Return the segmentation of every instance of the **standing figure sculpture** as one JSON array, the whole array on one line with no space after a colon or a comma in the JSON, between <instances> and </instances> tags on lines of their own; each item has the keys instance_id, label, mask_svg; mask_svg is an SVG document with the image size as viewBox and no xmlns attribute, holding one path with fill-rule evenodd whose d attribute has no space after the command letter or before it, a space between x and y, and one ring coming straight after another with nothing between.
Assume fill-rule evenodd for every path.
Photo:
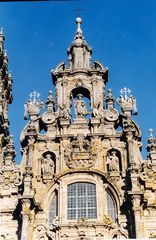
<instances>
[{"instance_id":1,"label":"standing figure sculpture","mask_svg":"<svg viewBox=\"0 0 156 240\"><path fill-rule=\"evenodd\" d=\"M49 175L54 175L54 162L52 158L51 154L48 154L43 158L42 163L42 170L43 174L47 175L51 174Z\"/></svg>"},{"instance_id":2,"label":"standing figure sculpture","mask_svg":"<svg viewBox=\"0 0 156 240\"><path fill-rule=\"evenodd\" d=\"M69 110L64 103L62 106L59 106L59 117L66 119L69 119L71 115Z\"/></svg>"},{"instance_id":3,"label":"standing figure sculpture","mask_svg":"<svg viewBox=\"0 0 156 240\"><path fill-rule=\"evenodd\" d=\"M108 154L107 158L108 168L109 171L119 171L119 157L117 155L116 151L112 151L112 152Z\"/></svg>"},{"instance_id":4,"label":"standing figure sculpture","mask_svg":"<svg viewBox=\"0 0 156 240\"><path fill-rule=\"evenodd\" d=\"M87 114L86 104L83 99L83 95L82 94L78 94L77 96L77 100L76 101L74 100L73 99L75 111L76 117L80 118L86 116L84 115L88 115Z\"/></svg>"}]
</instances>

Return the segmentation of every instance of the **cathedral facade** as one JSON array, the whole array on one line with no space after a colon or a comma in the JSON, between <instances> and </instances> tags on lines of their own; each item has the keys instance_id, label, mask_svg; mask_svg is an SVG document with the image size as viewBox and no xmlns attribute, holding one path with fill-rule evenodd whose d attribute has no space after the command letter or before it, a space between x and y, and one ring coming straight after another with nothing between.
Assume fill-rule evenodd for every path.
<instances>
[{"instance_id":1,"label":"cathedral facade","mask_svg":"<svg viewBox=\"0 0 156 240\"><path fill-rule=\"evenodd\" d=\"M12 100L12 76L8 72L8 59L4 47L4 34L0 32L0 144L0 237L4 240L87 240L149 238L156 238L156 140L151 129L149 136L147 149L148 153L147 161L142 159L141 150L141 131L131 115L136 114L136 101L128 88L122 88L120 98L115 99L111 89L105 90L108 79L108 68L97 61L91 62L92 49L85 40L81 27L82 20L78 16L76 36L68 50L68 64L60 63L51 73L56 92L56 99L54 99L52 91L49 92L45 103L40 100L39 94L34 91L25 105L25 111L24 116L27 121L20 138L22 151L22 160L19 166L15 163L15 149L12 137L9 132L8 107ZM41 114L41 110L44 104L46 108L45 112Z\"/></svg>"}]
</instances>

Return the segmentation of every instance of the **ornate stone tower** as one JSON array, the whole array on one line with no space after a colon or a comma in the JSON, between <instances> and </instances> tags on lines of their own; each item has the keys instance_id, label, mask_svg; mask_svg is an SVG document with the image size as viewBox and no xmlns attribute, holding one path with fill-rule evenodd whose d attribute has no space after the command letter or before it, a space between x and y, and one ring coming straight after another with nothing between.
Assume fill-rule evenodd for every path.
<instances>
[{"instance_id":1,"label":"ornate stone tower","mask_svg":"<svg viewBox=\"0 0 156 240\"><path fill-rule=\"evenodd\" d=\"M141 154L141 133L139 128L132 118L132 114L136 113L136 102L128 88L122 88L120 96L116 101L110 88L106 94L105 89L108 78L108 69L98 62L91 63L92 48L86 42L81 29L82 20L78 16L77 21L77 29L75 38L68 50L68 64L60 63L52 72L52 77L56 90L56 100L50 90L46 102L46 111L40 115L40 110L44 104L40 99L40 94L34 91L25 105L25 119L29 120L21 134L22 158L19 170L14 164L13 159L15 155L12 140L6 141L4 145L1 140L2 152L1 165L3 165L0 175L1 199L3 226L0 238L10 240L81 240L123 239L132 238L151 238L156 237L156 189L154 183L156 176L156 142L151 129L148 144L149 155L147 160L143 160ZM8 138L9 134L4 127L2 137ZM121 108L121 113L115 108L115 104L119 104ZM3 85L8 77L1 77ZM6 171L9 177L4 185ZM2 103L3 110L2 119L6 108ZM5 59L2 48L1 58ZM10 99L8 91L5 99Z\"/></svg>"},{"instance_id":2,"label":"ornate stone tower","mask_svg":"<svg viewBox=\"0 0 156 240\"><path fill-rule=\"evenodd\" d=\"M8 106L12 101L12 78L11 73L8 73L8 59L6 50L4 48L4 41L5 39L1 28L0 35L0 235L1 239L8 239L8 231L10 235L15 235L18 227L18 223L16 219L14 222L13 214L14 215L16 207L18 203L18 187L21 183L20 182L20 170L15 164L14 157L15 159L15 150L13 142L13 138L9 132L8 110ZM5 235L1 234L3 232L7 233Z\"/></svg>"}]
</instances>

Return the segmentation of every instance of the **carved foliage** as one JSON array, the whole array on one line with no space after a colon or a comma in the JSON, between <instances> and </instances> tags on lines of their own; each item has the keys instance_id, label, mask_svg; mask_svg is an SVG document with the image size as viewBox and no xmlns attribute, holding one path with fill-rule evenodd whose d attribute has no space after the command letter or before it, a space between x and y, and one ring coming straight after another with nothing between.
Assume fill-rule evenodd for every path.
<instances>
[{"instance_id":1,"label":"carved foliage","mask_svg":"<svg viewBox=\"0 0 156 240\"><path fill-rule=\"evenodd\" d=\"M55 232L51 231L48 231L44 225L40 224L39 226L38 224L34 230L33 236L33 240L52 240L56 239L55 236Z\"/></svg>"},{"instance_id":2,"label":"carved foliage","mask_svg":"<svg viewBox=\"0 0 156 240\"><path fill-rule=\"evenodd\" d=\"M0 173L0 186L1 186L3 190L7 190L11 188L12 187L17 187L22 184L22 181L23 177L22 177L19 169L16 169L11 172Z\"/></svg>"}]
</instances>

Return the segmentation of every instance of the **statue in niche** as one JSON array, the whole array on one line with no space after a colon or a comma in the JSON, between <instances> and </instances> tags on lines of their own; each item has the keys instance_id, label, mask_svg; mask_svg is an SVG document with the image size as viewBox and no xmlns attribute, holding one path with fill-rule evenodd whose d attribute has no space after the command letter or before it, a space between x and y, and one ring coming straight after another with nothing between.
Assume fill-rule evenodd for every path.
<instances>
[{"instance_id":1,"label":"statue in niche","mask_svg":"<svg viewBox=\"0 0 156 240\"><path fill-rule=\"evenodd\" d=\"M59 106L59 117L66 119L69 119L71 115L69 111L69 108L68 110L65 104L61 105L63 106Z\"/></svg>"},{"instance_id":2,"label":"statue in niche","mask_svg":"<svg viewBox=\"0 0 156 240\"><path fill-rule=\"evenodd\" d=\"M75 100L73 100L74 104L75 111L76 117L80 118L86 116L84 115L88 115L87 114L86 104L83 99L83 95L81 94L77 94L77 98L76 102ZM73 97L71 98L73 99Z\"/></svg>"},{"instance_id":3,"label":"statue in niche","mask_svg":"<svg viewBox=\"0 0 156 240\"><path fill-rule=\"evenodd\" d=\"M54 162L52 158L51 154L46 154L46 155L42 160L42 170L43 174L47 175L51 174L49 175L54 175L54 169L55 167Z\"/></svg>"},{"instance_id":4,"label":"statue in niche","mask_svg":"<svg viewBox=\"0 0 156 240\"><path fill-rule=\"evenodd\" d=\"M115 151L110 152L112 153L108 153L107 160L108 166L108 170L111 171L119 171L119 157L117 156L117 152Z\"/></svg>"}]
</instances>

